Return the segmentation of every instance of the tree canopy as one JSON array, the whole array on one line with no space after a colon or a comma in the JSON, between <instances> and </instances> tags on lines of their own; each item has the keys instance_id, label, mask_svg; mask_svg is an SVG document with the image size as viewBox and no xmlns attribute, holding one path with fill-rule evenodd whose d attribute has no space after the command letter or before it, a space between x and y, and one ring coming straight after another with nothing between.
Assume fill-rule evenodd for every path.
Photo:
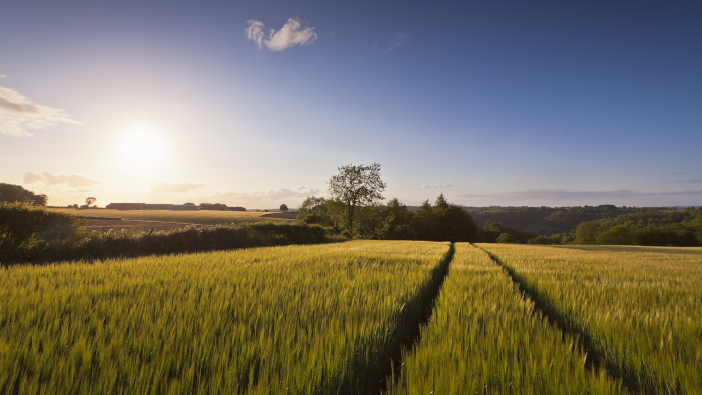
<instances>
[{"instance_id":1,"label":"tree canopy","mask_svg":"<svg viewBox=\"0 0 702 395\"><path fill-rule=\"evenodd\" d=\"M337 199L346 206L346 212L349 230L353 230L353 224L357 206L370 205L374 204L384 199L381 193L385 190L386 184L380 179L380 164L374 163L368 166L362 164L357 166L350 164L346 166L342 166L338 168L339 174L332 176L329 181L329 187L333 198Z\"/></svg>"},{"instance_id":2,"label":"tree canopy","mask_svg":"<svg viewBox=\"0 0 702 395\"><path fill-rule=\"evenodd\" d=\"M34 194L34 192L26 189L19 185L16 185L4 183L0 183L0 202L4 202L11 203L15 202L24 203L37 206L47 206L48 198L45 194Z\"/></svg>"}]
</instances>

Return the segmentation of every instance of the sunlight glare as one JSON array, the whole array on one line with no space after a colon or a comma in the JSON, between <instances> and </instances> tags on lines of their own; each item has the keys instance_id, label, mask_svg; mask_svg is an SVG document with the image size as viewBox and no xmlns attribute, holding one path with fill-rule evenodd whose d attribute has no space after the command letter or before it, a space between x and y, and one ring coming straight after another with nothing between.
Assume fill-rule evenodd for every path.
<instances>
[{"instance_id":1,"label":"sunlight glare","mask_svg":"<svg viewBox=\"0 0 702 395\"><path fill-rule=\"evenodd\" d=\"M141 173L149 173L159 168L163 164L167 151L167 143L163 135L153 128L145 125L139 125L130 128L123 133L117 146L119 161L119 166L130 171Z\"/></svg>"}]
</instances>

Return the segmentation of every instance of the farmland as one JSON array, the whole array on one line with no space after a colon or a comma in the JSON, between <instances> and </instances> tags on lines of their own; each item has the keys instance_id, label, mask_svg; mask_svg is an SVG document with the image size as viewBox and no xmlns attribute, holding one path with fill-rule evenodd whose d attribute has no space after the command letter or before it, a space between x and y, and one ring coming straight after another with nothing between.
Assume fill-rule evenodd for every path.
<instances>
[{"instance_id":1,"label":"farmland","mask_svg":"<svg viewBox=\"0 0 702 395\"><path fill-rule=\"evenodd\" d=\"M689 248L687 253L680 253L681 249L673 249L645 247L583 248L558 248L485 244L481 246L508 268L529 294L538 301L551 317L567 330L578 334L588 346L599 363L637 392L648 394L702 394L702 259L699 248Z\"/></svg>"},{"instance_id":2,"label":"farmland","mask_svg":"<svg viewBox=\"0 0 702 395\"><path fill-rule=\"evenodd\" d=\"M702 289L702 248L544 246L481 244L405 241L351 241L333 244L277 247L101 261L96 263L63 263L44 266L16 266L0 269L0 393L214 393L429 394L697 394L702 393Z\"/></svg>"},{"instance_id":3,"label":"farmland","mask_svg":"<svg viewBox=\"0 0 702 395\"><path fill-rule=\"evenodd\" d=\"M50 208L53 210L67 213L75 215L120 218L123 220L167 222L186 224L211 225L237 224L248 222L256 222L265 220L286 221L290 221L287 219L264 216L270 213L262 212L232 211L202 210L196 211L143 210L114 210L108 209L84 210L80 210L69 208Z\"/></svg>"},{"instance_id":4,"label":"farmland","mask_svg":"<svg viewBox=\"0 0 702 395\"><path fill-rule=\"evenodd\" d=\"M14 267L0 270L0 393L92 393L338 393L368 393L376 389L392 352L399 352L399 339L421 304L422 296L449 248L449 243L411 242L353 242L329 245L262 248L241 251L141 258L90 264L63 264L41 267Z\"/></svg>"},{"instance_id":5,"label":"farmland","mask_svg":"<svg viewBox=\"0 0 702 395\"><path fill-rule=\"evenodd\" d=\"M422 331L420 344L416 350L406 353L399 383L393 390L392 394L478 394L614 394L623 393L618 382L609 378L604 371L588 371L583 366L585 357L571 336L562 341L562 333L551 326L530 301L523 299L508 276L482 251L463 242L456 246L456 253L429 324Z\"/></svg>"}]
</instances>

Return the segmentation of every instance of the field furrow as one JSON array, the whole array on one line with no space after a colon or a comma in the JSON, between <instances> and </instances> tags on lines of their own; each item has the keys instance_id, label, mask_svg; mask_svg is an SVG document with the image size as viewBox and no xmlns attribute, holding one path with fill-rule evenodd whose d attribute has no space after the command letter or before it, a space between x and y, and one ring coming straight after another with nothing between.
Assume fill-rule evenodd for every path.
<instances>
[{"instance_id":1,"label":"field furrow","mask_svg":"<svg viewBox=\"0 0 702 395\"><path fill-rule=\"evenodd\" d=\"M569 331L579 333L588 348L592 350L595 360L615 375L623 378L626 386L641 394L702 394L702 311L702 259L698 249L690 249L689 253L667 253L665 248L658 249L631 247L625 249L603 250L486 244L480 246L495 256L542 306L545 311Z\"/></svg>"},{"instance_id":2,"label":"field furrow","mask_svg":"<svg viewBox=\"0 0 702 395\"><path fill-rule=\"evenodd\" d=\"M560 330L551 326L530 300L523 299L518 289L503 270L491 261L486 253L466 243L459 243L452 263L428 325L422 328L420 342L413 352L405 352L400 378L390 392L394 394L611 394L626 393L617 381L611 379L603 370L589 370L584 367L585 355L578 349L576 339L562 334Z\"/></svg>"},{"instance_id":3,"label":"field furrow","mask_svg":"<svg viewBox=\"0 0 702 395\"><path fill-rule=\"evenodd\" d=\"M103 261L95 264L61 264L39 267L24 266L0 269L0 393L266 393L377 393L392 357L411 334L410 328L425 316L438 280L443 277L441 266L448 265L449 243L356 241L341 244L263 248L239 251Z\"/></svg>"}]
</instances>

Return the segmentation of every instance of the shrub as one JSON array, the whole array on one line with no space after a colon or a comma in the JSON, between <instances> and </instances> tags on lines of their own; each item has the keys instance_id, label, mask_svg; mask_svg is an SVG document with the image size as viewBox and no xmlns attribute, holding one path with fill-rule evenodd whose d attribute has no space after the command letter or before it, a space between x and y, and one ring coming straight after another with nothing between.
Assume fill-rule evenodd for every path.
<instances>
[{"instance_id":1,"label":"shrub","mask_svg":"<svg viewBox=\"0 0 702 395\"><path fill-rule=\"evenodd\" d=\"M81 232L77 218L69 214L55 212L25 204L0 204L0 264L28 262L53 262L63 260L100 259L115 257L131 257L155 254L185 253L216 250L292 244L313 244L327 241L325 228L317 225L269 222L226 226L216 226L159 232L150 235L146 233L132 235L121 233L115 235L92 232Z\"/></svg>"},{"instance_id":2,"label":"shrub","mask_svg":"<svg viewBox=\"0 0 702 395\"><path fill-rule=\"evenodd\" d=\"M631 231L627 227L623 226L615 226L601 233L596 236L596 240L597 244L610 245L634 245L634 240Z\"/></svg>"},{"instance_id":3,"label":"shrub","mask_svg":"<svg viewBox=\"0 0 702 395\"><path fill-rule=\"evenodd\" d=\"M513 235L508 233L502 233L497 237L496 242L498 243L515 244L519 244L519 241L516 236Z\"/></svg>"}]
</instances>

